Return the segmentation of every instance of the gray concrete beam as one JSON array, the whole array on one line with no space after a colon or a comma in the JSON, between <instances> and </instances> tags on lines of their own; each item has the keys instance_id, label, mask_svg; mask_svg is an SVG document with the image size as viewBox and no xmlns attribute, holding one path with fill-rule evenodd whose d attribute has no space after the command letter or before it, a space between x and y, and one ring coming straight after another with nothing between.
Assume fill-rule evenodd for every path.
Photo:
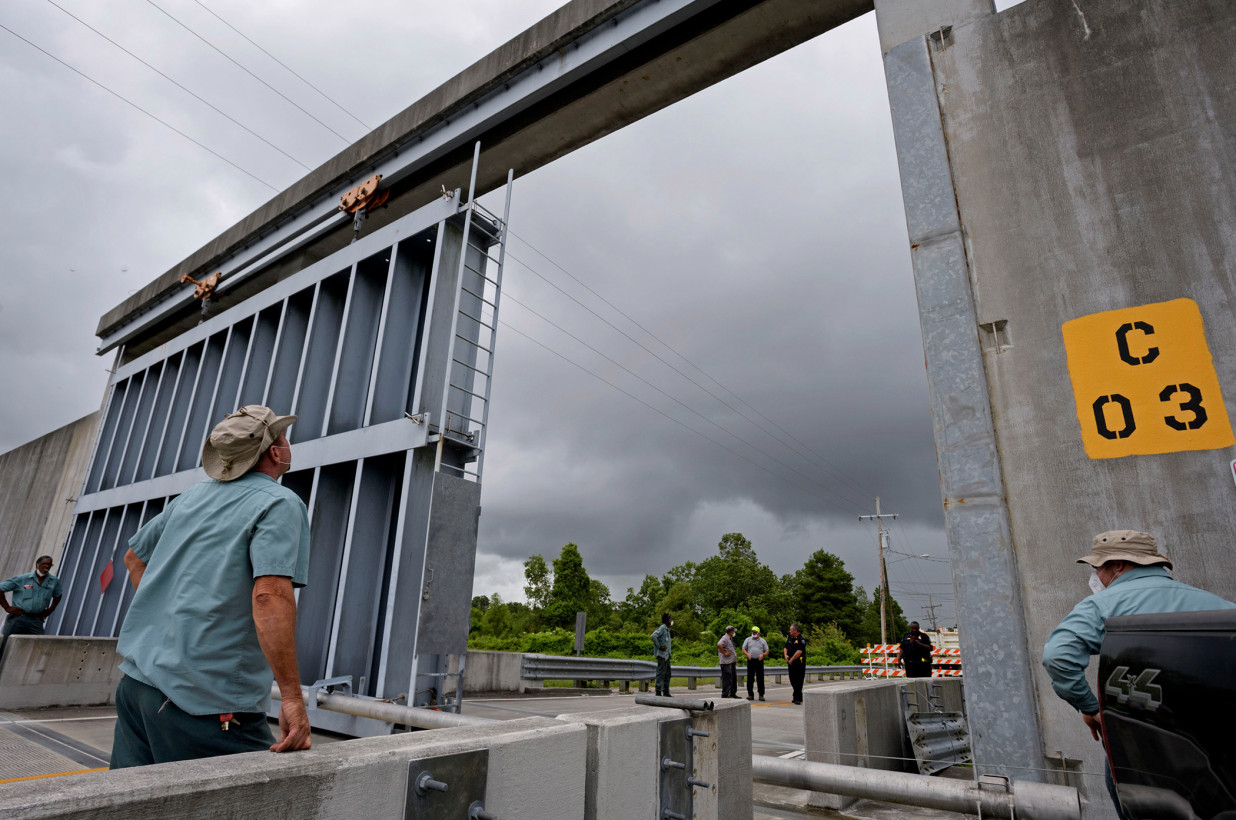
<instances>
[{"instance_id":1,"label":"gray concrete beam","mask_svg":"<svg viewBox=\"0 0 1236 820\"><path fill-rule=\"evenodd\" d=\"M542 67L557 71L576 42L622 14L644 5L630 0L574 0L468 68L275 197L106 314L100 319L97 334L106 337L184 287L178 284L181 275L214 272L231 256L311 208L322 208L396 151L409 157L407 174L394 185L387 207L370 218L370 230L433 200L441 187L466 187L472 142L479 139L484 147L478 191L490 191L503 184L508 167L524 174L711 85L872 10L872 0L755 0L721 3L704 0L686 5L687 11L650 39L639 31L538 100L502 98L514 78ZM416 159L417 141L483 101L491 107L497 99L498 113L471 130L461 131L448 147ZM296 269L341 247L351 239L351 230L345 226L290 259ZM233 304L289 273L277 266L229 293Z\"/></svg>"}]
</instances>

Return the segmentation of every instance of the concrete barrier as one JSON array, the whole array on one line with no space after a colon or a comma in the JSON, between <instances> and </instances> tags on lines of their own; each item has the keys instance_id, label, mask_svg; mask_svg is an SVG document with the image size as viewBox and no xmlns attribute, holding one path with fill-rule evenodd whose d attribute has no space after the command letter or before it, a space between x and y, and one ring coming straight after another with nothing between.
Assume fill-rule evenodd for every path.
<instances>
[{"instance_id":1,"label":"concrete barrier","mask_svg":"<svg viewBox=\"0 0 1236 820\"><path fill-rule=\"evenodd\" d=\"M542 681L520 679L523 653L512 652L469 650L466 655L464 694L511 693L527 693L544 689ZM459 655L450 655L448 663L448 672L452 675L458 672ZM448 677L448 681L455 680Z\"/></svg>"},{"instance_id":2,"label":"concrete barrier","mask_svg":"<svg viewBox=\"0 0 1236 820\"><path fill-rule=\"evenodd\" d=\"M467 817L468 803L483 796L465 784L466 772L452 773L445 756L487 750L483 801L485 809L507 819L577 820L583 816L585 775L585 727L545 718L524 720L355 740L290 754L260 752L108 772L0 785L0 816L13 819L62 818L69 820L138 820L173 817L189 820L239 816L270 818L403 818L416 775L423 770L455 787L454 793L430 793L427 799L462 800L462 810L448 816Z\"/></svg>"},{"instance_id":3,"label":"concrete barrier","mask_svg":"<svg viewBox=\"0 0 1236 820\"><path fill-rule=\"evenodd\" d=\"M905 722L900 695L901 687L909 685L919 690L919 696L925 703L927 680L878 679L833 684L827 687L811 687L804 690L804 713L807 759L811 761L891 771L916 773L917 769ZM946 711L963 711L961 679L930 679L942 697L941 708ZM809 805L842 810L856 802L853 798L815 793L810 800Z\"/></svg>"},{"instance_id":4,"label":"concrete barrier","mask_svg":"<svg viewBox=\"0 0 1236 820\"><path fill-rule=\"evenodd\" d=\"M661 725L671 721L683 724L666 727L674 740L692 744L691 776L708 784L694 789L695 816L728 820L752 820L752 797L750 708L747 703L725 702L709 713L643 706L552 719L540 717L352 740L289 754L254 753L59 778L0 784L0 816L8 820L55 818L108 820L174 817L190 820L220 817L305 818L365 817L375 820L430 816L467 817L471 801L482 798L485 810L505 820L656 820L661 817ZM427 772L448 786L446 793L428 792L421 800L433 800L432 812L408 803L418 776ZM708 736L684 737L687 723ZM458 757L480 752L483 761Z\"/></svg>"},{"instance_id":5,"label":"concrete barrier","mask_svg":"<svg viewBox=\"0 0 1236 820\"><path fill-rule=\"evenodd\" d=\"M113 704L117 684L122 675L119 669L120 658L114 651L118 639L15 635L10 637L0 661L0 709L23 709L62 706L89 706Z\"/></svg>"}]
</instances>

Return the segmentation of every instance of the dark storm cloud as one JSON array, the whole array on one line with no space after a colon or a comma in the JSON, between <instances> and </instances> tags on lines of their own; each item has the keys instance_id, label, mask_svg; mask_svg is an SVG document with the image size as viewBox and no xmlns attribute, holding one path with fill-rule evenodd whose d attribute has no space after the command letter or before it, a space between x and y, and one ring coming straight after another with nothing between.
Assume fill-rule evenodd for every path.
<instances>
[{"instance_id":1,"label":"dark storm cloud","mask_svg":"<svg viewBox=\"0 0 1236 820\"><path fill-rule=\"evenodd\" d=\"M894 550L945 555L921 345L875 21L868 16L586 147L516 182L513 231L632 317L626 319L519 240L512 241L498 352L483 500L476 589L520 598L519 563L535 552L553 556L567 540L580 544L587 567L620 594L643 575L712 554L721 533L742 530L777 572L793 572L813 549L837 551L869 590L877 577L874 528L857 523L879 494L899 518ZM9 110L0 158L9 188L0 239L5 288L0 293L0 377L15 387L0 395L0 450L11 448L99 407L109 360L93 357L97 317L274 195L262 186L0 31L0 89ZM514 4L483 0L438 5L208 2L212 7L374 127L556 7L554 0ZM345 145L141 2L102 12L85 1L66 7L313 167ZM30 4L11 15L14 27L281 189L305 171L124 57L49 5ZM350 140L365 129L248 46L193 2L160 2ZM896 585L925 594L948 578L945 564L907 559L889 567ZM579 299L623 331L604 324L523 265ZM693 385L623 335L635 338L699 383ZM639 401L597 380L603 376Z\"/></svg>"}]
</instances>

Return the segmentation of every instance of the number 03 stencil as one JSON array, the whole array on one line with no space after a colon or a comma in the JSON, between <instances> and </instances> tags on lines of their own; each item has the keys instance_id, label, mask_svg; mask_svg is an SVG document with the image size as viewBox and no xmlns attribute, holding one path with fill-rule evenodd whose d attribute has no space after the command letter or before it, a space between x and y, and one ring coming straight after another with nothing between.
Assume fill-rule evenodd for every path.
<instances>
[{"instance_id":1,"label":"number 03 stencil","mask_svg":"<svg viewBox=\"0 0 1236 820\"><path fill-rule=\"evenodd\" d=\"M1220 448L1236 444L1205 334L1201 314L1193 299L1177 300L1088 315L1063 324L1062 331L1083 443L1088 457L1096 459Z\"/></svg>"}]
</instances>

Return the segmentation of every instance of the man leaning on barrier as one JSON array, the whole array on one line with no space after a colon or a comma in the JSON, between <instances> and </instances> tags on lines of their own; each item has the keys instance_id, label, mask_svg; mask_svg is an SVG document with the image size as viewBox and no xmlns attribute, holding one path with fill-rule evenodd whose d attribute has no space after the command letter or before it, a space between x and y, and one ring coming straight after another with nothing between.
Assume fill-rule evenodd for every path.
<instances>
[{"instance_id":1,"label":"man leaning on barrier","mask_svg":"<svg viewBox=\"0 0 1236 820\"><path fill-rule=\"evenodd\" d=\"M135 592L116 646L124 673L116 692L117 715L111 769L267 749L280 752L310 748L310 728L301 693L295 643L296 600L292 591L308 581L309 527L305 505L294 493L276 482L291 466L291 449L285 432L297 417L279 416L267 408L251 404L228 416L213 429L202 450L202 465L209 478L186 490L131 538L125 560ZM266 720L273 672L282 696L279 718L281 737L276 743Z\"/></svg>"},{"instance_id":2,"label":"man leaning on barrier","mask_svg":"<svg viewBox=\"0 0 1236 820\"><path fill-rule=\"evenodd\" d=\"M1100 704L1085 677L1090 656L1100 652L1109 618L1128 615L1230 609L1236 605L1212 593L1178 582L1171 577L1172 561L1158 551L1156 539L1151 534L1130 530L1103 532L1093 537L1091 553L1076 560L1094 569L1088 583L1093 594L1080 601L1050 635L1043 651L1043 662L1056 694L1077 710L1094 740L1102 741ZM1104 768L1107 787L1120 816L1124 818L1109 765Z\"/></svg>"}]
</instances>

